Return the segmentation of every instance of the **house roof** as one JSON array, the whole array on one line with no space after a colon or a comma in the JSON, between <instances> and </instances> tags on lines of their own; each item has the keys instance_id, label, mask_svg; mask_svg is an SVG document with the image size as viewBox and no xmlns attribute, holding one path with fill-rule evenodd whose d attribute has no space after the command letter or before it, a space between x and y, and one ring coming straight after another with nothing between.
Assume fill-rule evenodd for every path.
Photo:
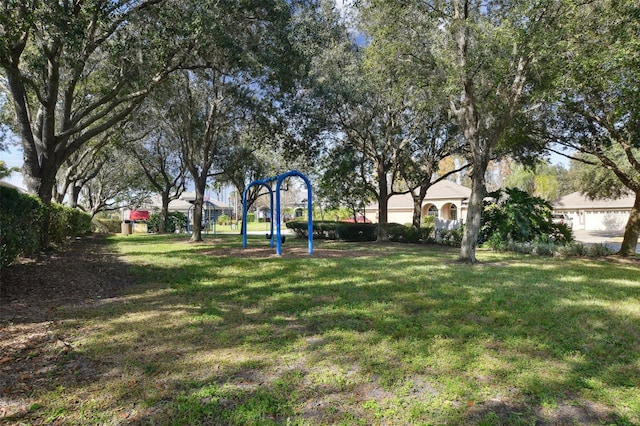
<instances>
[{"instance_id":1,"label":"house roof","mask_svg":"<svg viewBox=\"0 0 640 426\"><path fill-rule=\"evenodd\" d=\"M425 200L432 199L430 200L445 199L462 199L469 198L471 194L471 189L448 180L442 180L433 185L428 189Z\"/></svg>"},{"instance_id":2,"label":"house roof","mask_svg":"<svg viewBox=\"0 0 640 426\"><path fill-rule=\"evenodd\" d=\"M444 180L434 184L429 188L425 197L425 202L440 200L461 200L468 199L471 194L471 189L448 180ZM405 209L413 206L412 194L408 193L391 196L388 202L388 209ZM375 203L367 207L367 209L377 209L377 204Z\"/></svg>"},{"instance_id":3,"label":"house roof","mask_svg":"<svg viewBox=\"0 0 640 426\"><path fill-rule=\"evenodd\" d=\"M599 199L592 200L583 195L579 192L574 192L559 199L553 206L556 209L585 209L606 210L629 209L633 207L635 199L635 195L630 195L616 199Z\"/></svg>"},{"instance_id":4,"label":"house roof","mask_svg":"<svg viewBox=\"0 0 640 426\"><path fill-rule=\"evenodd\" d=\"M195 192L185 193L178 199L170 201L169 206L169 211L178 211L187 212L192 206L191 201L195 200ZM154 210L159 210L161 207L161 196L156 194L157 195L152 196L149 204L144 206L144 208L148 208ZM231 207L226 203L216 200L205 198L205 202L207 201L214 205L216 210L222 210L231 209Z\"/></svg>"}]
</instances>

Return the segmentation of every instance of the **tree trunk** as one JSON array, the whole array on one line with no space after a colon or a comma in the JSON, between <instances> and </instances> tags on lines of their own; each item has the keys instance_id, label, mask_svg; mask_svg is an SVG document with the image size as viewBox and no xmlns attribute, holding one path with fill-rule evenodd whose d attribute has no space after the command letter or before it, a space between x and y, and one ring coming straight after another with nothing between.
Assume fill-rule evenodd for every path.
<instances>
[{"instance_id":1,"label":"tree trunk","mask_svg":"<svg viewBox=\"0 0 640 426\"><path fill-rule=\"evenodd\" d=\"M421 225L421 217L422 213L421 211L422 207L422 203L419 196L414 194L412 191L411 193L413 201L413 209L412 226L417 229L419 229Z\"/></svg>"},{"instance_id":2,"label":"tree trunk","mask_svg":"<svg viewBox=\"0 0 640 426\"><path fill-rule=\"evenodd\" d=\"M202 236L202 212L204 199L204 195L206 183L206 177L202 179L202 184L196 183L195 187L196 197L193 206L193 221L191 230L192 234L189 242L198 242L203 241Z\"/></svg>"},{"instance_id":3,"label":"tree trunk","mask_svg":"<svg viewBox=\"0 0 640 426\"><path fill-rule=\"evenodd\" d=\"M478 235L479 234L483 204L483 200L486 193L485 173L486 169L486 164L483 168L483 164L478 164L473 168L472 175L472 189L469 201L466 220L461 247L460 255L458 260L465 263L474 264L477 260L475 255Z\"/></svg>"},{"instance_id":4,"label":"tree trunk","mask_svg":"<svg viewBox=\"0 0 640 426\"><path fill-rule=\"evenodd\" d=\"M378 229L377 242L386 242L389 240L388 229L388 201L389 197L388 194L389 190L386 172L383 166L381 164L378 168L378 188L379 192L378 203L378 209L379 213L378 222Z\"/></svg>"},{"instance_id":5,"label":"tree trunk","mask_svg":"<svg viewBox=\"0 0 640 426\"><path fill-rule=\"evenodd\" d=\"M73 208L77 208L80 194L82 188L81 186L74 183L71 187L71 197L69 201L69 207Z\"/></svg>"},{"instance_id":6,"label":"tree trunk","mask_svg":"<svg viewBox=\"0 0 640 426\"><path fill-rule=\"evenodd\" d=\"M640 192L636 192L635 202L630 214L629 219L625 227L625 231L621 247L617 254L623 256L635 256L638 239L640 235Z\"/></svg>"},{"instance_id":7,"label":"tree trunk","mask_svg":"<svg viewBox=\"0 0 640 426\"><path fill-rule=\"evenodd\" d=\"M158 231L161 235L167 233L168 212L169 198L170 198L168 189L161 192L161 207L159 220L158 227Z\"/></svg>"},{"instance_id":8,"label":"tree trunk","mask_svg":"<svg viewBox=\"0 0 640 426\"><path fill-rule=\"evenodd\" d=\"M422 204L426 195L426 193L431 185L431 183L420 186L417 196L412 190L411 193L413 201L413 212L412 225L418 230L421 226L422 208Z\"/></svg>"}]
</instances>

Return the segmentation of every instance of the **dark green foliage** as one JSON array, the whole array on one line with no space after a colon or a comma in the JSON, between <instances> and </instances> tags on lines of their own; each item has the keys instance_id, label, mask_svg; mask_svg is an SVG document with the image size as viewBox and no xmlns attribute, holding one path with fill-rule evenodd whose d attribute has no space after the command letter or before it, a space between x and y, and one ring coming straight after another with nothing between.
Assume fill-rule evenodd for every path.
<instances>
[{"instance_id":1,"label":"dark green foliage","mask_svg":"<svg viewBox=\"0 0 640 426\"><path fill-rule=\"evenodd\" d=\"M65 242L70 237L81 235L90 232L91 218L87 213L55 204L47 207L37 198L33 196L22 194L13 189L0 186L0 268L8 265L19 255L32 255L46 248L42 246L41 232L47 213L50 219L49 236L49 242L60 244Z\"/></svg>"},{"instance_id":2,"label":"dark green foliage","mask_svg":"<svg viewBox=\"0 0 640 426\"><path fill-rule=\"evenodd\" d=\"M367 223L339 223L336 229L339 239L347 241L376 241L377 237L377 224Z\"/></svg>"},{"instance_id":3,"label":"dark green foliage","mask_svg":"<svg viewBox=\"0 0 640 426\"><path fill-rule=\"evenodd\" d=\"M387 229L390 241L397 242L419 244L432 244L432 243L455 246L460 246L462 238L463 228L455 230L437 230L432 226L424 226L418 229L410 225L403 225L395 223L387 224ZM338 239L348 241L375 241L377 237L378 224L372 223L353 223L334 221L314 221L313 225L314 239L326 239L333 240ZM294 231L299 238L307 238L307 222L301 221L286 222L286 227Z\"/></svg>"},{"instance_id":4,"label":"dark green foliage","mask_svg":"<svg viewBox=\"0 0 640 426\"><path fill-rule=\"evenodd\" d=\"M552 209L550 204L542 198L532 196L525 192L515 188L509 188L503 191L499 190L488 195L494 200L485 201L478 243L481 244L485 243L495 249L504 249L512 243L529 243L533 242L563 244L573 241L573 237L570 229L564 224L556 224L552 222Z\"/></svg>"},{"instance_id":5,"label":"dark green foliage","mask_svg":"<svg viewBox=\"0 0 640 426\"><path fill-rule=\"evenodd\" d=\"M69 237L73 237L89 233L91 225L91 215L76 209L72 209L58 204L52 203L49 207L50 216L49 237L49 242L60 244L65 242Z\"/></svg>"},{"instance_id":6,"label":"dark green foliage","mask_svg":"<svg viewBox=\"0 0 640 426\"><path fill-rule=\"evenodd\" d=\"M365 223L352 223L328 221L314 221L313 226L314 238L319 239L338 239L348 241L375 241L377 237L377 224ZM299 221L291 221L286 223L286 227L294 231L298 237L307 238L307 233L308 227L307 222Z\"/></svg>"},{"instance_id":7,"label":"dark green foliage","mask_svg":"<svg viewBox=\"0 0 640 426\"><path fill-rule=\"evenodd\" d=\"M166 233L173 233L186 229L187 219L186 215L180 212L169 212L168 215L166 225ZM159 232L159 228L160 214L151 214L148 223L148 228L149 232L155 233ZM115 232L120 232L119 230Z\"/></svg>"},{"instance_id":8,"label":"dark green foliage","mask_svg":"<svg viewBox=\"0 0 640 426\"><path fill-rule=\"evenodd\" d=\"M16 190L0 186L0 267L8 266L19 254L28 255L36 253L40 250L40 231L42 227L44 212L44 205L35 197L21 194Z\"/></svg>"},{"instance_id":9,"label":"dark green foliage","mask_svg":"<svg viewBox=\"0 0 640 426\"><path fill-rule=\"evenodd\" d=\"M410 226L391 223L388 227L389 240L394 242L417 243L434 243L435 239L434 226L428 226L417 228Z\"/></svg>"},{"instance_id":10,"label":"dark green foliage","mask_svg":"<svg viewBox=\"0 0 640 426\"><path fill-rule=\"evenodd\" d=\"M337 229L341 222L329 221L313 221L313 235L314 239L323 239L334 240L339 239ZM286 227L294 231L299 238L307 238L308 234L308 225L306 221L290 221L286 223Z\"/></svg>"}]
</instances>

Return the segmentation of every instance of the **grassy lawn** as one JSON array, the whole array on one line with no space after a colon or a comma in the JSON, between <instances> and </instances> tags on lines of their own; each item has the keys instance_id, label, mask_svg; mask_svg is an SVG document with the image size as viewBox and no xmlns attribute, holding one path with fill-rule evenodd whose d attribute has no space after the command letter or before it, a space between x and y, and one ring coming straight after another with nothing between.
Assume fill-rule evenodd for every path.
<instances>
[{"instance_id":1,"label":"grassy lawn","mask_svg":"<svg viewBox=\"0 0 640 426\"><path fill-rule=\"evenodd\" d=\"M223 234L239 234L239 224L229 225L225 225L215 224L215 230L213 225L209 225L209 226L206 230L206 235L211 236L215 233L216 234L220 233ZM248 222L247 227L248 232L256 232L265 233L265 234L270 232L270 224L262 222ZM282 224L282 232L288 229ZM276 228L274 223L274 233ZM203 230L203 234L205 233Z\"/></svg>"},{"instance_id":2,"label":"grassy lawn","mask_svg":"<svg viewBox=\"0 0 640 426\"><path fill-rule=\"evenodd\" d=\"M282 258L253 252L253 257L242 257L240 236L223 235L200 244L188 244L184 236L129 235L109 237L113 247L130 266L140 284L128 295L97 306L65 310L63 328L74 337L74 355L95 367L95 378L42 392L34 409L45 423L76 424L232 424L237 425L300 424L389 425L424 424L605 424L640 425L640 277L638 265L600 260L541 258L479 251L480 266L456 265L457 248L316 242L316 256L287 256L297 247L304 252L306 240L287 239ZM249 248L267 249L267 240L253 236Z\"/></svg>"}]
</instances>

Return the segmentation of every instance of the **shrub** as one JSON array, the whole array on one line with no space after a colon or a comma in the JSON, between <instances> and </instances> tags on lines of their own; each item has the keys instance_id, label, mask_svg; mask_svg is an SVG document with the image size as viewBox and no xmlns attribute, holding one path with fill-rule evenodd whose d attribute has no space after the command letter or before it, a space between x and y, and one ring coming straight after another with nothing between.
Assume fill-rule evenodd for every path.
<instances>
[{"instance_id":1,"label":"shrub","mask_svg":"<svg viewBox=\"0 0 640 426\"><path fill-rule=\"evenodd\" d=\"M77 236L90 232L90 216L83 212L56 204L51 204L48 208L36 197L19 193L14 189L0 186L0 268L13 262L17 256L22 255L29 256L43 250L41 232L44 226L45 216L49 213L49 241L56 243L62 243L69 237Z\"/></svg>"},{"instance_id":2,"label":"shrub","mask_svg":"<svg viewBox=\"0 0 640 426\"><path fill-rule=\"evenodd\" d=\"M566 224L556 224L552 222L551 205L542 198L532 196L525 192L515 188L509 188L504 191L500 190L489 194L493 201L485 202L482 218L482 222L478 240L479 244L490 241L490 245L497 246L498 239L507 242L517 242L522 243L526 242L543 241L547 243L565 244L574 240L571 231Z\"/></svg>"},{"instance_id":3,"label":"shrub","mask_svg":"<svg viewBox=\"0 0 640 426\"><path fill-rule=\"evenodd\" d=\"M435 228L435 217L433 216L427 215L423 215L421 219L421 222L422 226L431 227L431 228Z\"/></svg>"},{"instance_id":4,"label":"shrub","mask_svg":"<svg viewBox=\"0 0 640 426\"><path fill-rule=\"evenodd\" d=\"M586 247L585 255L589 256L598 257L602 256L606 256L614 253L614 251L609 248L606 244L601 243L597 243Z\"/></svg>"},{"instance_id":5,"label":"shrub","mask_svg":"<svg viewBox=\"0 0 640 426\"><path fill-rule=\"evenodd\" d=\"M225 226L230 224L231 223L231 219L229 215L223 214L217 217L216 221L218 225L223 225Z\"/></svg>"},{"instance_id":6,"label":"shrub","mask_svg":"<svg viewBox=\"0 0 640 426\"><path fill-rule=\"evenodd\" d=\"M411 225L401 225L391 223L388 227L390 241L398 242L413 243L415 244L420 243L430 243L434 242L433 232L434 228L429 226L424 226L420 228L416 228Z\"/></svg>"},{"instance_id":7,"label":"shrub","mask_svg":"<svg viewBox=\"0 0 640 426\"><path fill-rule=\"evenodd\" d=\"M437 229L435 232L435 242L444 245L460 247L462 240L464 231L464 227L462 226L454 230L442 229Z\"/></svg>"},{"instance_id":8,"label":"shrub","mask_svg":"<svg viewBox=\"0 0 640 426\"><path fill-rule=\"evenodd\" d=\"M322 239L335 240L339 238L337 230L340 222L326 221L319 221L314 223L313 230L314 234L314 238ZM305 227L305 238L307 231ZM302 222L306 226L307 222Z\"/></svg>"},{"instance_id":9,"label":"shrub","mask_svg":"<svg viewBox=\"0 0 640 426\"><path fill-rule=\"evenodd\" d=\"M165 233L174 233L177 231L179 232L186 229L187 219L186 215L180 212L169 212L167 216L166 226ZM149 232L159 233L160 214L156 213L151 214L148 222L148 228ZM120 232L120 225L118 224L116 232Z\"/></svg>"},{"instance_id":10,"label":"shrub","mask_svg":"<svg viewBox=\"0 0 640 426\"><path fill-rule=\"evenodd\" d=\"M34 254L40 251L40 233L43 225L44 211L44 205L36 197L20 194L16 189L0 186L0 268L10 264L17 256Z\"/></svg>"},{"instance_id":11,"label":"shrub","mask_svg":"<svg viewBox=\"0 0 640 426\"><path fill-rule=\"evenodd\" d=\"M326 239L333 240L338 239L337 228L341 222L325 221L313 221L313 239ZM290 221L285 224L287 228L292 230L296 233L297 237L304 238L308 238L308 222L304 221Z\"/></svg>"},{"instance_id":12,"label":"shrub","mask_svg":"<svg viewBox=\"0 0 640 426\"><path fill-rule=\"evenodd\" d=\"M336 230L339 238L346 241L375 241L377 238L377 224L367 223L339 223Z\"/></svg>"},{"instance_id":13,"label":"shrub","mask_svg":"<svg viewBox=\"0 0 640 426\"><path fill-rule=\"evenodd\" d=\"M290 221L285 224L286 228L293 230L298 237L303 238L307 238L308 229L307 222L295 221ZM317 222L314 222L313 226L314 228L314 237L315 235L315 229L317 225Z\"/></svg>"},{"instance_id":14,"label":"shrub","mask_svg":"<svg viewBox=\"0 0 640 426\"><path fill-rule=\"evenodd\" d=\"M61 244L70 238L86 234L91 231L91 217L88 213L72 208L53 203L49 207L50 220L49 229L49 241L53 243Z\"/></svg>"}]
</instances>

